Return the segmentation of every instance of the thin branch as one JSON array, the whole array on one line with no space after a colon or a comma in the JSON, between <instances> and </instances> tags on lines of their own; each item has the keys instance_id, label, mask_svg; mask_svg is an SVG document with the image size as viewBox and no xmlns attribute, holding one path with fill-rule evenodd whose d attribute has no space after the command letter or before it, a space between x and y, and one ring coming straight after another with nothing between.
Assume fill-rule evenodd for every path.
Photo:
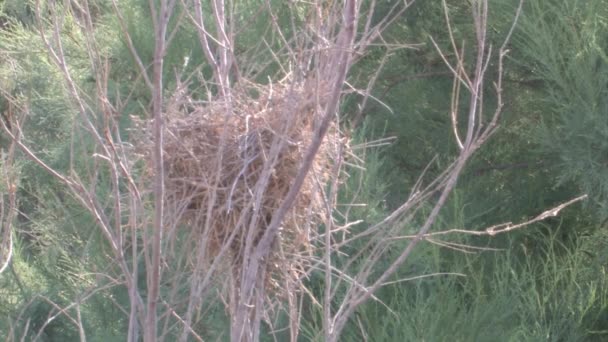
<instances>
[{"instance_id":1,"label":"thin branch","mask_svg":"<svg viewBox=\"0 0 608 342\"><path fill-rule=\"evenodd\" d=\"M139 69L140 74L143 78L147 87L151 90L153 89L153 85L147 71L147 67L143 63L139 54L136 49L134 45L127 26L121 12L118 7L117 0L112 0L112 4L116 15L118 19L122 32L125 37L127 44L127 46ZM155 18L154 14L151 18Z\"/></svg>"},{"instance_id":2,"label":"thin branch","mask_svg":"<svg viewBox=\"0 0 608 342\"><path fill-rule=\"evenodd\" d=\"M383 286L385 286L403 283L404 282L408 282L414 280L418 280L433 277L442 276L446 275L449 276L453 276L466 277L466 275L461 273L445 272L436 272L438 273L433 273L429 274L421 275L410 277L388 282L383 283Z\"/></svg>"}]
</instances>

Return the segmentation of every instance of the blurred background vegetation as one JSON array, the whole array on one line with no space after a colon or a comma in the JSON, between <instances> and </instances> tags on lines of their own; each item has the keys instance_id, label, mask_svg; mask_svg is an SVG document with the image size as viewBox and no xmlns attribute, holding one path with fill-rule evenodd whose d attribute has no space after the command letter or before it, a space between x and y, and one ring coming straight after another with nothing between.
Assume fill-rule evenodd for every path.
<instances>
[{"instance_id":1,"label":"blurred background vegetation","mask_svg":"<svg viewBox=\"0 0 608 342\"><path fill-rule=\"evenodd\" d=\"M396 275L396 279L440 272L457 274L418 279L387 286L378 293L379 300L361 306L342 339L348 341L608 341L608 45L608 8L604 0L548 0L527 2L513 37L505 67L505 106L500 129L471 161L433 231L454 228L481 229L503 222L524 220L585 192L589 199L563 211L561 215L521 230L492 238L458 236L449 241L498 250L465 252L423 243L409 261ZM363 175L352 175L341 196L348 199L363 178L360 200L368 205L357 209L356 216L372 224L401 204L427 164L432 160L429 177L447 165L457 152L449 114L453 78L431 42L431 37L447 52L450 44L441 1L417 1L383 36L387 43L411 44L411 48L389 50L387 46L373 48L357 62L349 77L351 84L362 89L382 64L372 95L378 100L369 100L357 118L361 97L349 94L342 105L343 123L359 143L395 136L393 144L366 150L366 170ZM97 274L115 274L105 257L108 249L88 214L49 176L21 155L17 160L19 213L14 224L16 252L11 265L0 277L0 335L21 338L21 330L38 331L56 311L46 298L62 306L78 300L89 341L126 340L125 289L117 287L98 289L105 283ZM74 126L79 124L57 71L51 66L39 35L34 11L36 0L0 0L0 113L8 113L8 99L29 105L30 116L22 123L25 141L51 166L65 171L73 161L70 154L76 139L78 148L87 150L86 137L74 136ZM96 30L104 54L112 62L108 93L133 93L122 114L126 141L130 115L137 115L149 101L143 83L132 71L137 70L108 0L88 0L95 12ZM168 52L166 73L172 74L175 68L200 69L201 78L210 75L192 27L182 27ZM62 27L73 73L82 89L93 88L95 74L89 65L85 43L73 21L79 19L76 9ZM146 64L150 62L154 45L146 1L119 1L131 35ZM252 21L256 6L244 0L237 24L250 25L238 41L235 53L259 49L257 37L264 35L269 21L263 15ZM490 2L490 42L498 48L506 35L519 1L494 0ZM456 41L469 40L473 33L469 1L447 1ZM207 323L197 328L200 335L211 340L225 340L228 335L228 320L219 304L203 314ZM40 341L79 341L78 330L61 314L38 335ZM321 314L312 305L305 307L301 341L321 341ZM260 51L259 64L246 76L263 81L274 72L271 59ZM393 2L379 1L374 15L380 20ZM488 82L485 103L492 109L492 83ZM191 91L205 95L200 83L193 82ZM0 145L4 150L11 140L0 134ZM312 290L322 276L310 278ZM280 15L281 0L272 2ZM107 180L100 176L100 193Z\"/></svg>"}]
</instances>

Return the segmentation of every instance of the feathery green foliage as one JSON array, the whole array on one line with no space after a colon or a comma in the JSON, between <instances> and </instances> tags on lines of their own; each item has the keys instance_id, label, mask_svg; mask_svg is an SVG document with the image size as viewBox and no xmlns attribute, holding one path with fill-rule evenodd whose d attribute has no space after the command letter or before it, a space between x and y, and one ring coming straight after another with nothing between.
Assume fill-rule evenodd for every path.
<instances>
[{"instance_id":1,"label":"feathery green foliage","mask_svg":"<svg viewBox=\"0 0 608 342\"><path fill-rule=\"evenodd\" d=\"M499 250L467 253L423 242L408 261L372 301L360 307L343 336L343 341L494 341L511 340L600 341L608 337L608 234L606 228L608 208L608 9L603 0L528 0L514 38L505 72L505 115L501 127L469 165L432 231L462 228L477 230L502 222L523 220L584 192L592 199L585 208L571 207L555 218L503 236L489 237L452 236L445 241ZM350 229L354 233L378 221L403 202L425 167L430 166L422 182L427 182L452 161L457 150L449 116L453 77L432 43L431 37L444 52L451 48L441 1L418 1L382 35L387 45L373 48L356 63L349 83L364 89L384 61L359 125L351 131L357 143L391 136L397 139L388 146L366 149L362 155L364 170L352 166L338 202L356 204L348 208L350 218L364 221ZM95 219L49 175L20 153L13 171L18 175L18 215L14 223L15 251L11 265L0 277L0 336L30 340L61 307L72 305L65 315L58 314L42 331L40 340L79 340L79 331L73 321L79 311L88 341L125 341L128 323L128 292L105 277L120 277L106 241L94 226ZM0 12L0 112L7 113L16 105L27 108L28 116L20 122L24 140L44 162L63 173L73 168L79 177L95 179L96 191L111 215L111 179L104 171L92 176L87 166L96 151L90 137L83 133L78 113L57 68L53 66L38 30L32 1L4 0ZM246 25L235 46L235 60L255 59L247 70L234 70L234 81L240 75L263 83L275 75L287 51L279 49L284 42L299 36L283 11L296 8L295 20L310 21L307 6L290 7L280 0L270 2L274 15L265 12L248 21L261 8L255 2L237 1L235 24ZM110 2L89 1L94 10L96 49L111 66L107 87L111 103L121 99L121 138L128 142L131 116L146 117L151 99ZM205 88L202 81L213 74L199 46L194 25L171 23L175 32L166 56L165 77L173 81L177 72L188 76L192 99L204 101L214 90ZM94 99L96 70L89 62L87 45L78 28L78 11L71 10L60 28L75 83ZM153 29L146 1L118 1L127 29L145 67L150 67L154 50ZM193 328L206 340L225 340L229 334L229 318L218 299L201 312ZM490 22L493 50L504 39L518 1L492 1ZM449 1L447 5L456 43L471 37L470 2ZM305 299L300 341L322 341L322 313L317 304ZM347 127L356 115L360 97L353 95L342 106ZM320 271L308 279L311 290L321 299L325 279ZM380 21L392 4L379 1L372 22ZM288 335L275 335L266 326L261 340L288 339ZM494 104L492 84L488 83L484 100L488 109ZM401 229L404 235L414 232L420 222L411 222ZM360 241L343 249L353 254L365 245ZM170 328L166 340L178 339L178 329ZM4 150L11 141L1 132L0 143ZM277 36L271 25L283 26L284 37ZM141 285L146 283L143 265L138 275ZM462 95L460 113L466 113L466 99ZM163 299L175 294L162 287ZM167 81L167 90L177 88L176 82ZM100 108L86 108L94 118ZM402 247L409 240L390 242ZM51 30L49 17L42 27ZM378 266L387 266L389 254ZM336 268L345 262L336 256ZM185 283L190 275L185 274L178 281ZM270 55L267 45L280 53ZM472 57L465 43L467 62ZM169 317L163 324L178 324Z\"/></svg>"}]
</instances>

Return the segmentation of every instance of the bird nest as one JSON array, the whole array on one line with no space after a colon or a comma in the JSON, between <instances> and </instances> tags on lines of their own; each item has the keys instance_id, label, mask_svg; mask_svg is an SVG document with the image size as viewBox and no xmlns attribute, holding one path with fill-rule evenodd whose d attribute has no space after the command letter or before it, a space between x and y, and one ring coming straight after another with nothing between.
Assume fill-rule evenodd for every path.
<instances>
[{"instance_id":1,"label":"bird nest","mask_svg":"<svg viewBox=\"0 0 608 342\"><path fill-rule=\"evenodd\" d=\"M165 173L165 204L172 227L193 229L204 242L206 260L214 260L221 252L231 260L222 267L230 267L233 275L240 275L246 248L254 248L268 227L273 216L284 200L303 162L303 158L313 139L317 113L324 103L322 87L311 87L276 84L260 85L250 83L232 90L230 101L216 101L200 106L179 106L180 110L167 110L164 127L163 158ZM308 256L313 252L313 241L317 235L317 227L327 219L324 191L329 180L338 150L346 141L335 125L332 125L316 156L292 207L287 213L273 242L269 256L266 260L266 289L275 290L288 287L285 282L298 281L306 271ZM153 139L149 122L139 126L143 136L137 139L149 152ZM153 165L151 161L147 167L152 175Z\"/></svg>"}]
</instances>

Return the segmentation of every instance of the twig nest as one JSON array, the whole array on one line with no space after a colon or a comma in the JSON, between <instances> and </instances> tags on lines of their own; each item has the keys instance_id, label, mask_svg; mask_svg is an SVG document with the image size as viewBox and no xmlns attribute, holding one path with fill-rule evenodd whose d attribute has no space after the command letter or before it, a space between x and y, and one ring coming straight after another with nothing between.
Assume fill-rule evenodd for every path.
<instances>
[{"instance_id":1,"label":"twig nest","mask_svg":"<svg viewBox=\"0 0 608 342\"><path fill-rule=\"evenodd\" d=\"M165 169L165 200L167 211L167 220L173 226L197 231L206 245L196 248L207 248L204 256L208 261L227 251L233 274L240 274L246 249L254 247L264 233L273 215L284 199L302 163L303 158L313 139L317 113L324 106L323 91L315 87L286 84L260 85L247 83L232 90L231 98L226 101L216 101L200 106L173 104L166 114L164 129L163 158ZM312 241L317 235L317 228L326 218L324 192L339 149L346 142L334 124L315 158L311 169L294 204L281 224L280 232L274 242L267 265L267 286L275 291L281 281L292 280L297 281L305 270L306 256L313 252ZM148 172L153 175L150 149L153 139L148 124L139 124L139 148L146 157Z\"/></svg>"}]
</instances>

